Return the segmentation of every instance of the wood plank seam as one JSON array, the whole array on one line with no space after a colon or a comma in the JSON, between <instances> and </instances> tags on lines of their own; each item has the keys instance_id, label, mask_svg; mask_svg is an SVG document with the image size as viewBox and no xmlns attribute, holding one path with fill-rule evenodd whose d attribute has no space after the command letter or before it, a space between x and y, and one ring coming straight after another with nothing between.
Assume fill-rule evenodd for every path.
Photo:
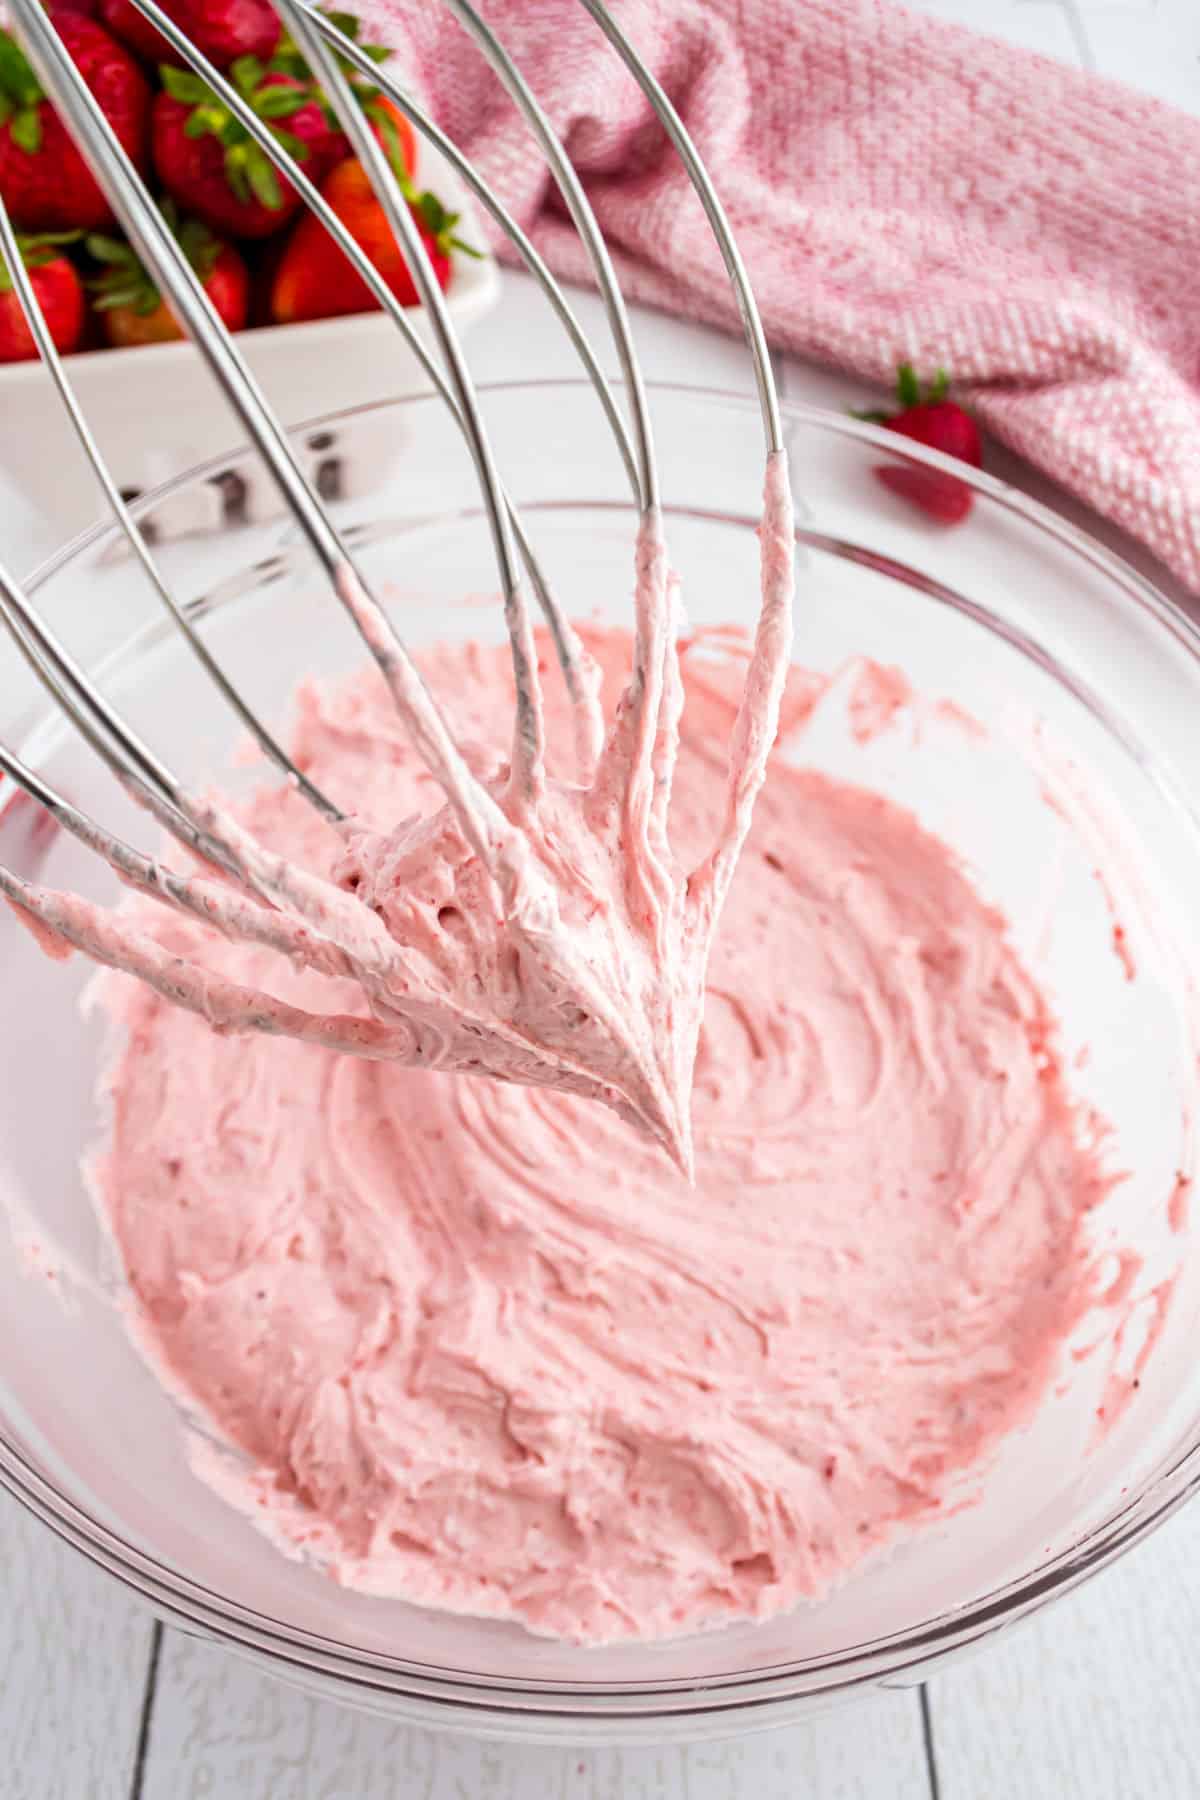
<instances>
[{"instance_id":1,"label":"wood plank seam","mask_svg":"<svg viewBox=\"0 0 1200 1800\"><path fill-rule=\"evenodd\" d=\"M923 1745L931 1800L941 1800L941 1792L936 1751L935 1732L927 1683L921 1683L919 1690L919 1700Z\"/></svg>"},{"instance_id":2,"label":"wood plank seam","mask_svg":"<svg viewBox=\"0 0 1200 1800\"><path fill-rule=\"evenodd\" d=\"M129 1800L142 1800L163 1642L164 1629L161 1621L155 1618L152 1628L151 1641L141 1707L138 1732L131 1780Z\"/></svg>"}]
</instances>

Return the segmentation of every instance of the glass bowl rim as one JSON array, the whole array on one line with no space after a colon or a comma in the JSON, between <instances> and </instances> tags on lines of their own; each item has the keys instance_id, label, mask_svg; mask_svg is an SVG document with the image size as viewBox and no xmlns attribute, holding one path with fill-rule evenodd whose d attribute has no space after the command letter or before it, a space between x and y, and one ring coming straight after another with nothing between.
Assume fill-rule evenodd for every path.
<instances>
[{"instance_id":1,"label":"glass bowl rim","mask_svg":"<svg viewBox=\"0 0 1200 1800\"><path fill-rule=\"evenodd\" d=\"M1191 1444L1100 1524L1042 1566L978 1598L916 1625L830 1654L799 1658L746 1673L625 1683L585 1679L514 1683L457 1669L380 1656L283 1624L206 1587L133 1546L59 1490L0 1431L0 1484L62 1539L184 1631L200 1632L286 1676L316 1678L322 1690L368 1706L373 1695L393 1714L408 1705L414 1723L427 1719L526 1738L608 1741L616 1727L651 1729L657 1738L732 1715L774 1724L812 1701L880 1684L915 1682L934 1661L948 1658L1077 1586L1145 1538L1200 1490L1200 1441ZM1042 503L995 477L873 424L783 398L784 421L874 446L891 458L945 471L1101 573L1200 665L1200 629L1187 614L1121 557ZM44 559L24 585L31 596L121 527L101 518ZM211 457L146 491L130 507L135 518L252 452L243 444ZM375 413L444 402L425 390L343 409L288 427L290 437L359 420ZM707 385L649 380L649 392L754 412L753 395ZM479 395L591 390L583 378L480 382ZM836 552L854 551L886 568L898 559L812 534Z\"/></svg>"},{"instance_id":2,"label":"glass bowl rim","mask_svg":"<svg viewBox=\"0 0 1200 1800\"><path fill-rule=\"evenodd\" d=\"M1002 479L867 420L781 397L779 410L784 419L877 447L895 460L911 462L954 475L957 480L1065 546L1114 582L1193 652L1200 656L1200 625L1122 557L1045 504ZM135 520L184 488L222 472L233 461L257 454L249 444L240 442L147 489L128 507ZM445 404L433 390L425 390L340 409L286 426L285 435L293 439L393 409ZM120 532L118 522L101 517L44 558L25 579L26 592L33 593L95 544ZM709 402L753 413L759 404L751 394L704 384L646 379L647 392ZM478 396L541 392L588 393L593 385L582 377L539 378L475 383ZM611 377L609 385L624 390L620 377Z\"/></svg>"}]
</instances>

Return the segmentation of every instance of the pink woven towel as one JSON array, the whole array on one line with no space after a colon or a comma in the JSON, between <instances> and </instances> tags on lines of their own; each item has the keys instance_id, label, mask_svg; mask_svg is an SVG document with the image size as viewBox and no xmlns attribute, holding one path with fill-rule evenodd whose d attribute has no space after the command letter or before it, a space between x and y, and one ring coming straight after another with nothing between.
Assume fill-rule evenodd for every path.
<instances>
[{"instance_id":1,"label":"pink woven towel","mask_svg":"<svg viewBox=\"0 0 1200 1800\"><path fill-rule=\"evenodd\" d=\"M944 364L992 433L1144 542L1195 592L1200 581L1200 121L1099 78L879 0L615 0L614 11L677 105L723 192L773 344L887 384L904 358L926 371ZM628 294L700 320L735 325L732 296L694 195L641 95L576 0L487 0L482 9L530 78L584 179ZM446 9L427 0L374 0L374 19L443 124L475 159L559 274L585 280L586 264L525 129Z\"/></svg>"}]
</instances>

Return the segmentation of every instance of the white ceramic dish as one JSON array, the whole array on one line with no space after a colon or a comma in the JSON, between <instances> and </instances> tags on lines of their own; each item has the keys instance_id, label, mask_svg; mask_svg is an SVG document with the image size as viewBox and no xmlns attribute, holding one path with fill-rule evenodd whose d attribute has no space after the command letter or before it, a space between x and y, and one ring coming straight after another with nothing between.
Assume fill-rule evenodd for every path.
<instances>
[{"instance_id":1,"label":"white ceramic dish","mask_svg":"<svg viewBox=\"0 0 1200 1800\"><path fill-rule=\"evenodd\" d=\"M72 356L66 365L82 406L119 485L128 495L141 493L237 444L245 434L192 345L179 342L131 350L94 350ZM381 312L298 325L267 327L238 334L239 346L271 404L288 425L345 408L417 391L429 384L394 324ZM0 367L0 466L23 496L64 536L81 529L103 512L103 501L43 367L33 362ZM461 333L496 304L501 286L498 268L479 229L475 210L460 178L435 148L421 144L416 178L462 216L457 234L484 252L478 259L455 252L447 298L452 319ZM219 472L206 486L172 496L154 515L160 536L213 528L230 515L252 519L278 515L279 501L270 479L257 470L231 480ZM324 432L298 442L306 465L323 492L360 493L385 476L391 464L386 434L357 436L352 449ZM427 337L423 311L413 308L414 324Z\"/></svg>"}]
</instances>

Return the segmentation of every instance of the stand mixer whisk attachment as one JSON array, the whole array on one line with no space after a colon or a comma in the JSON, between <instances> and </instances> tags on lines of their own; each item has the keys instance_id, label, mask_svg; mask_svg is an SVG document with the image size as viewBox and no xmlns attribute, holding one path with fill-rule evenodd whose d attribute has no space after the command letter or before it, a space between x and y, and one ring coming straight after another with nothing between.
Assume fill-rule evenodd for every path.
<instances>
[{"instance_id":1,"label":"stand mixer whisk attachment","mask_svg":"<svg viewBox=\"0 0 1200 1800\"><path fill-rule=\"evenodd\" d=\"M227 810L192 793L117 714L40 618L15 579L0 566L0 617L38 678L121 785L185 852L186 872L171 871L88 818L3 744L0 768L138 893L239 940L268 946L295 967L354 983L359 1001L348 1010L308 1011L170 954L143 925L145 909L107 911L77 896L41 888L0 866L0 892L52 953L79 950L204 1016L217 1030L286 1033L342 1052L547 1086L601 1100L656 1137L685 1172L691 1165L689 1100L708 949L766 769L790 652L794 541L790 492L770 358L751 289L719 199L678 114L601 0L579 0L640 87L684 162L713 229L739 303L758 384L766 449L761 611L730 751L723 819L715 845L697 868L682 869L669 847L669 811L683 692L676 650L678 595L664 540L658 476L645 389L613 264L582 186L526 79L468 0L444 0L526 119L589 255L621 364L628 424L562 289L497 195L418 104L325 16L294 0L274 0L282 23L324 90L383 208L429 319L433 351L312 182L240 95L153 0L133 0L301 194L397 326L459 428L479 481L503 600L516 702L511 749L501 778L485 782L469 768L448 722L293 452L289 440L38 0L12 0L12 17L41 79L146 267L219 384L380 672L413 745L441 788L441 809L386 833L367 831L306 776L224 673L169 584L102 458L41 314L1 202L0 247L40 352L134 558L239 722L330 829L341 853L322 874L276 857ZM632 671L613 719L603 717L596 666L548 582L496 466L479 402L434 271L402 191L343 74L343 65L370 79L451 161L542 287L577 352L623 460L638 518ZM571 706L576 767L568 777L550 773L531 597L537 600Z\"/></svg>"}]
</instances>

